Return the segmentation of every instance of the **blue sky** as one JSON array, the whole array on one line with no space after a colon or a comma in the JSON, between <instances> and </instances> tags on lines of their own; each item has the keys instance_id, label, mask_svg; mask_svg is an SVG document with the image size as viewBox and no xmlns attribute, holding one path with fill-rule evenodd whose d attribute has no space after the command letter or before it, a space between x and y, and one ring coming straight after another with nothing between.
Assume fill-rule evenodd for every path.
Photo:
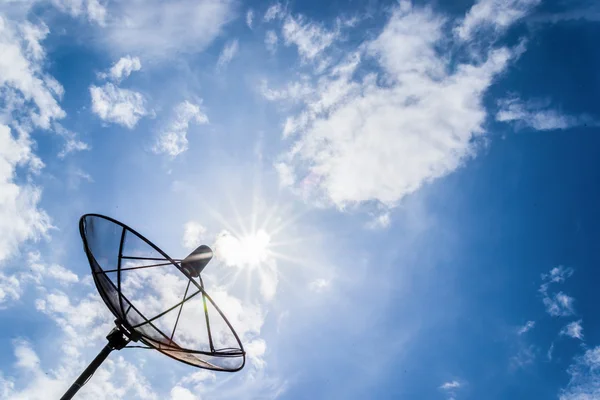
<instances>
[{"instance_id":1,"label":"blue sky","mask_svg":"<svg viewBox=\"0 0 600 400\"><path fill-rule=\"evenodd\" d=\"M596 100L600 82L597 38L600 33L600 7L592 1L492 0L441 2L414 1L250 2L227 0L128 1L82 0L13 0L0 5L0 397L10 399L57 399L103 345L113 320L96 292L79 237L78 218L92 211L119 219L155 242L173 257L182 257L202 242L215 248L216 256L206 269L205 284L240 335L248 354L246 367L235 375L198 370L142 349L115 352L79 394L88 399L455 399L600 399L600 324L596 323L598 244L600 113ZM164 280L161 302L176 290Z\"/></svg>"}]
</instances>

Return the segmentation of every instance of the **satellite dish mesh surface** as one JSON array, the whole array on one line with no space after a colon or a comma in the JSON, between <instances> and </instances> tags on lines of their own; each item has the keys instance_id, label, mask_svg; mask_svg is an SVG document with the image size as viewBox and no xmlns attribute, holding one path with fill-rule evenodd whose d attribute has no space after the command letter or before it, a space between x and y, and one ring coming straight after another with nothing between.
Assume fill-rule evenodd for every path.
<instances>
[{"instance_id":1,"label":"satellite dish mesh surface","mask_svg":"<svg viewBox=\"0 0 600 400\"><path fill-rule=\"evenodd\" d=\"M229 322L213 300L205 290L200 273L212 256L212 252L208 246L201 246L184 259L173 259L137 232L116 220L98 214L87 214L80 219L80 231L95 283L102 298L116 318L116 324L129 333L129 339L142 342L146 348L153 348L168 356L193 366L213 370L234 372L244 368L245 354L240 339Z\"/></svg>"}]
</instances>

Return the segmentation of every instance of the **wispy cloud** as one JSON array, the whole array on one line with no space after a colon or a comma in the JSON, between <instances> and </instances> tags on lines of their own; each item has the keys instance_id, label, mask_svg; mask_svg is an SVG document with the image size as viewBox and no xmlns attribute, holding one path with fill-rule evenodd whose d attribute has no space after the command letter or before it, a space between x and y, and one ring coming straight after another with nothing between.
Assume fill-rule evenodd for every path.
<instances>
[{"instance_id":1,"label":"wispy cloud","mask_svg":"<svg viewBox=\"0 0 600 400\"><path fill-rule=\"evenodd\" d=\"M543 298L543 302L546 307L547 313L555 317L565 317L573 315L575 313L574 308L574 299L567 295L562 292L558 292L553 297L547 296Z\"/></svg>"},{"instance_id":2,"label":"wispy cloud","mask_svg":"<svg viewBox=\"0 0 600 400\"><path fill-rule=\"evenodd\" d=\"M461 385L458 381L454 380L455 381L446 382L441 385L440 388L441 389L445 390L456 389L460 387L461 387Z\"/></svg>"},{"instance_id":3,"label":"wispy cloud","mask_svg":"<svg viewBox=\"0 0 600 400\"><path fill-rule=\"evenodd\" d=\"M319 278L309 283L309 290L319 293L324 291L328 289L330 285L330 281L322 278Z\"/></svg>"},{"instance_id":4,"label":"wispy cloud","mask_svg":"<svg viewBox=\"0 0 600 400\"><path fill-rule=\"evenodd\" d=\"M458 390L459 389L463 386L462 383L456 380L452 380L444 383L438 388L443 391L444 391L449 400L454 400L456 397Z\"/></svg>"},{"instance_id":5,"label":"wispy cloud","mask_svg":"<svg viewBox=\"0 0 600 400\"><path fill-rule=\"evenodd\" d=\"M107 11L104 5L98 0L63 1L55 0L50 2L60 10L74 17L84 17L91 22L102 26L106 26Z\"/></svg>"},{"instance_id":6,"label":"wispy cloud","mask_svg":"<svg viewBox=\"0 0 600 400\"><path fill-rule=\"evenodd\" d=\"M123 79L127 78L132 72L141 70L141 60L137 57L132 57L128 55L119 59L110 69L108 72L98 74L100 79L109 79L115 82L119 82Z\"/></svg>"},{"instance_id":7,"label":"wispy cloud","mask_svg":"<svg viewBox=\"0 0 600 400\"><path fill-rule=\"evenodd\" d=\"M547 352L547 357L548 361L551 361L553 357L554 346L554 342L553 344L552 342Z\"/></svg>"},{"instance_id":8,"label":"wispy cloud","mask_svg":"<svg viewBox=\"0 0 600 400\"><path fill-rule=\"evenodd\" d=\"M278 41L278 37L277 35L274 31L270 30L266 32L264 41L266 47L269 52L274 53L276 52Z\"/></svg>"},{"instance_id":9,"label":"wispy cloud","mask_svg":"<svg viewBox=\"0 0 600 400\"><path fill-rule=\"evenodd\" d=\"M369 229L382 229L386 228L390 226L391 220L390 212L388 211L384 211L373 217L365 226Z\"/></svg>"},{"instance_id":10,"label":"wispy cloud","mask_svg":"<svg viewBox=\"0 0 600 400\"><path fill-rule=\"evenodd\" d=\"M13 274L9 275L0 272L0 309L4 308L6 304L19 299L21 297L22 291L21 284L18 276Z\"/></svg>"},{"instance_id":11,"label":"wispy cloud","mask_svg":"<svg viewBox=\"0 0 600 400\"><path fill-rule=\"evenodd\" d=\"M263 19L265 22L269 22L274 20L283 18L285 14L285 10L281 3L273 3L267 10L264 15Z\"/></svg>"},{"instance_id":12,"label":"wispy cloud","mask_svg":"<svg viewBox=\"0 0 600 400\"><path fill-rule=\"evenodd\" d=\"M234 17L235 9L235 2L231 0L174 0L167 3L160 0L133 0L124 2L109 2L107 12L106 30L101 40L109 50L117 54L139 54L145 57L163 60L168 59L176 54L201 52L221 33L222 27Z\"/></svg>"},{"instance_id":13,"label":"wispy cloud","mask_svg":"<svg viewBox=\"0 0 600 400\"><path fill-rule=\"evenodd\" d=\"M186 101L178 104L174 109L172 118L168 121L165 127L160 132L153 149L155 153L160 153L175 157L184 152L188 149L187 133L190 123L204 124L208 124L208 117L201 110L199 106Z\"/></svg>"},{"instance_id":14,"label":"wispy cloud","mask_svg":"<svg viewBox=\"0 0 600 400\"><path fill-rule=\"evenodd\" d=\"M512 98L503 100L499 102L500 109L496 115L496 120L503 122L514 122L519 127L526 127L541 131L550 130L567 129L582 125L591 126L595 126L599 124L593 118L584 115L578 116L573 116L564 114L557 110L551 108L547 105L533 102L525 103L516 98Z\"/></svg>"},{"instance_id":15,"label":"wispy cloud","mask_svg":"<svg viewBox=\"0 0 600 400\"><path fill-rule=\"evenodd\" d=\"M223 69L226 65L230 63L237 53L239 49L239 44L237 39L227 42L223 48L218 59L217 64L217 69Z\"/></svg>"},{"instance_id":16,"label":"wispy cloud","mask_svg":"<svg viewBox=\"0 0 600 400\"><path fill-rule=\"evenodd\" d=\"M246 14L246 24L251 30L253 27L254 15L254 11L251 9L249 9Z\"/></svg>"},{"instance_id":17,"label":"wispy cloud","mask_svg":"<svg viewBox=\"0 0 600 400\"><path fill-rule=\"evenodd\" d=\"M203 225L196 221L188 221L184 226L184 230L182 242L184 247L188 249L193 249L201 245L207 230Z\"/></svg>"},{"instance_id":18,"label":"wispy cloud","mask_svg":"<svg viewBox=\"0 0 600 400\"><path fill-rule=\"evenodd\" d=\"M282 30L282 36L286 45L295 45L302 59L306 61L314 60L339 37L339 32L329 30L322 26L313 22L309 22L302 16L295 17L290 15L286 17Z\"/></svg>"},{"instance_id":19,"label":"wispy cloud","mask_svg":"<svg viewBox=\"0 0 600 400\"><path fill-rule=\"evenodd\" d=\"M86 143L80 140L77 134L65 128L59 123L55 123L53 127L56 133L64 138L65 143L62 149L58 154L58 158L64 158L68 155L79 151L90 150L90 146Z\"/></svg>"},{"instance_id":20,"label":"wispy cloud","mask_svg":"<svg viewBox=\"0 0 600 400\"><path fill-rule=\"evenodd\" d=\"M527 346L522 346L519 350L517 354L510 359L510 366L514 369L518 369L525 368L530 365L535 361L536 355L536 348L532 345Z\"/></svg>"},{"instance_id":21,"label":"wispy cloud","mask_svg":"<svg viewBox=\"0 0 600 400\"><path fill-rule=\"evenodd\" d=\"M584 1L586 0L578 2L572 2L564 3L569 6L565 8L561 11L553 11L540 13L532 18L530 22L539 23L557 23L565 21L600 21L600 6L594 1Z\"/></svg>"},{"instance_id":22,"label":"wispy cloud","mask_svg":"<svg viewBox=\"0 0 600 400\"><path fill-rule=\"evenodd\" d=\"M549 274L542 274L542 279L546 280L553 283L560 283L571 277L575 271L571 268L566 268L562 266L555 267L550 270Z\"/></svg>"},{"instance_id":23,"label":"wispy cloud","mask_svg":"<svg viewBox=\"0 0 600 400\"><path fill-rule=\"evenodd\" d=\"M583 340L583 328L581 324L583 320L579 320L570 323L563 328L560 333L560 335L565 335L571 337L575 339Z\"/></svg>"},{"instance_id":24,"label":"wispy cloud","mask_svg":"<svg viewBox=\"0 0 600 400\"><path fill-rule=\"evenodd\" d=\"M521 335L529 331L534 328L535 324L535 321L528 321L525 325L521 327L517 330L517 334L520 335Z\"/></svg>"},{"instance_id":25,"label":"wispy cloud","mask_svg":"<svg viewBox=\"0 0 600 400\"><path fill-rule=\"evenodd\" d=\"M465 40L472 40L479 32L485 32L500 33L505 30L517 21L527 15L530 10L542 2L539 0L478 0L475 4L468 12L463 21L456 27L455 31L460 39Z\"/></svg>"},{"instance_id":26,"label":"wispy cloud","mask_svg":"<svg viewBox=\"0 0 600 400\"><path fill-rule=\"evenodd\" d=\"M558 267L552 268L548 274L542 274L542 280L543 282L539 290L543 297L542 300L548 314L555 317L564 317L573 315L575 313L574 306L575 299L561 291L549 295L549 289L551 285L562 283L574 273L573 269L560 266Z\"/></svg>"},{"instance_id":27,"label":"wispy cloud","mask_svg":"<svg viewBox=\"0 0 600 400\"><path fill-rule=\"evenodd\" d=\"M46 292L45 284L64 288L80 281L78 276L74 273L66 268L58 264L47 264L43 262L39 253L35 252L31 252L27 254L26 268L15 272L11 274L5 274L0 272L0 309L11 305L12 302L20 299L24 291L30 286L34 286L39 292Z\"/></svg>"},{"instance_id":28,"label":"wispy cloud","mask_svg":"<svg viewBox=\"0 0 600 400\"><path fill-rule=\"evenodd\" d=\"M0 265L17 253L19 248L25 241L44 239L52 227L51 220L49 216L40 205L42 189L36 185L34 177L38 175L45 165L35 153L36 147L30 136L31 131L36 128L52 130L56 121L65 117L66 113L58 104L64 93L63 86L46 71L46 56L42 43L50 31L44 23L35 25L28 22L17 22L0 15L0 47L2 51L0 68L0 194ZM13 291L4 290L5 296Z\"/></svg>"},{"instance_id":29,"label":"wispy cloud","mask_svg":"<svg viewBox=\"0 0 600 400\"><path fill-rule=\"evenodd\" d=\"M573 364L567 369L570 376L570 380L566 388L561 391L559 398L561 400L588 400L600 398L600 346L588 350L581 356L575 358Z\"/></svg>"}]
</instances>

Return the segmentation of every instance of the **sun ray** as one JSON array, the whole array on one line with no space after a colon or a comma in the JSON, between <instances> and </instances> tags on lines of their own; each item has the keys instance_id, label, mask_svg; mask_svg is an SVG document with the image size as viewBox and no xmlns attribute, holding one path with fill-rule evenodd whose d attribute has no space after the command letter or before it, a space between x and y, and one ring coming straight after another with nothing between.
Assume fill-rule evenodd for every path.
<instances>
[{"instance_id":1,"label":"sun ray","mask_svg":"<svg viewBox=\"0 0 600 400\"><path fill-rule=\"evenodd\" d=\"M260 173L255 173L254 177L255 181L253 187L253 193L251 219L251 232L256 232L256 227L258 216L258 205L260 202L259 192L260 192L262 188L261 175Z\"/></svg>"},{"instance_id":2,"label":"sun ray","mask_svg":"<svg viewBox=\"0 0 600 400\"><path fill-rule=\"evenodd\" d=\"M300 259L282 254L283 253L272 252L273 257L278 260L280 260L300 266L305 270L310 271L315 274L321 274L321 268L319 268L319 264L308 259Z\"/></svg>"},{"instance_id":3,"label":"sun ray","mask_svg":"<svg viewBox=\"0 0 600 400\"><path fill-rule=\"evenodd\" d=\"M228 198L229 204L235 216L236 220L237 223L241 230L242 235L240 236L245 236L249 234L249 232L247 231L240 214L231 196L229 194Z\"/></svg>"},{"instance_id":4,"label":"sun ray","mask_svg":"<svg viewBox=\"0 0 600 400\"><path fill-rule=\"evenodd\" d=\"M236 236L240 236L240 232L237 230L231 225L229 223L223 216L223 215L214 209L207 205L207 207L206 208L211 216L224 226L224 228Z\"/></svg>"},{"instance_id":5,"label":"sun ray","mask_svg":"<svg viewBox=\"0 0 600 400\"><path fill-rule=\"evenodd\" d=\"M269 246L270 249L289 246L308 242L315 241L320 241L324 239L331 238L340 237L334 233L322 234L324 233L317 233L313 235L301 236L291 239L275 241L272 241Z\"/></svg>"},{"instance_id":6,"label":"sun ray","mask_svg":"<svg viewBox=\"0 0 600 400\"><path fill-rule=\"evenodd\" d=\"M270 212L268 212L263 221L260 227L260 229L262 229L267 230L272 218L276 215L279 210L280 206L278 201L273 204L274 205L270 208Z\"/></svg>"},{"instance_id":7,"label":"sun ray","mask_svg":"<svg viewBox=\"0 0 600 400\"><path fill-rule=\"evenodd\" d=\"M305 210L297 213L284 220L277 226L270 230L271 234L271 235L275 236L281 232L287 227L296 222L298 219L307 214L308 211Z\"/></svg>"},{"instance_id":8,"label":"sun ray","mask_svg":"<svg viewBox=\"0 0 600 400\"><path fill-rule=\"evenodd\" d=\"M246 302L250 302L250 297L252 285L252 279L253 277L250 269L246 269L246 281L245 300Z\"/></svg>"}]
</instances>

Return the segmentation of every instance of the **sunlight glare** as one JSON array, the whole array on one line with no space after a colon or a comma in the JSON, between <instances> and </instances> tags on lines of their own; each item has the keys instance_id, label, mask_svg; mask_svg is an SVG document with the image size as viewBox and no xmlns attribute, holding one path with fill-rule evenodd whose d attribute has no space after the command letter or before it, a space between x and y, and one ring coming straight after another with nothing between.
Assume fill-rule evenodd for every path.
<instances>
[{"instance_id":1,"label":"sunlight glare","mask_svg":"<svg viewBox=\"0 0 600 400\"><path fill-rule=\"evenodd\" d=\"M237 237L228 232L223 232L217 240L216 249L218 256L228 265L240 267L255 267L266 261L269 257L269 248L271 237L266 231L259 229L258 231L241 237Z\"/></svg>"}]
</instances>

